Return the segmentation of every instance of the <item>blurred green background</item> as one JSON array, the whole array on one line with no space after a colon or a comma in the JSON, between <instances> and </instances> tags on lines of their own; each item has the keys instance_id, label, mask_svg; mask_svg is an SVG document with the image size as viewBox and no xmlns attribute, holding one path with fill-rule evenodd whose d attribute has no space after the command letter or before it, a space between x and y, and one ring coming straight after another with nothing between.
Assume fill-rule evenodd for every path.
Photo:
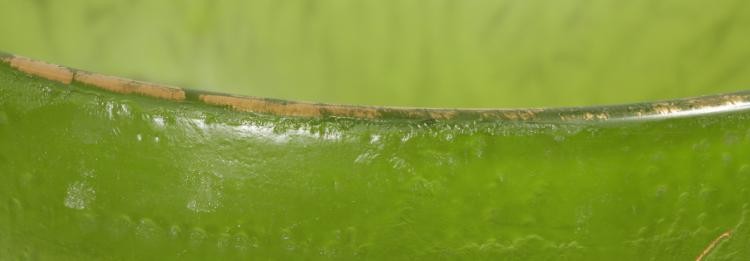
<instances>
[{"instance_id":1,"label":"blurred green background","mask_svg":"<svg viewBox=\"0 0 750 261\"><path fill-rule=\"evenodd\" d=\"M106 1L0 0L0 50L88 70L200 89L288 99L355 104L446 107L509 107L570 106L632 102L690 96L746 89L750 84L750 7L745 0L710 1L690 0L516 0L494 1L464 0L392 0L350 1L340 0L156 1L152 0Z\"/></svg>"}]
</instances>

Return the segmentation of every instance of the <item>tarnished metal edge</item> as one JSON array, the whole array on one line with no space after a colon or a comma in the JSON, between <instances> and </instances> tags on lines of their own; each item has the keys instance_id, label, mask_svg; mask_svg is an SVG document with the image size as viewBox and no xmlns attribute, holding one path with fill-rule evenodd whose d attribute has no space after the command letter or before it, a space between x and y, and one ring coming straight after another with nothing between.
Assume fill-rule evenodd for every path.
<instances>
[{"instance_id":1,"label":"tarnished metal edge","mask_svg":"<svg viewBox=\"0 0 750 261\"><path fill-rule=\"evenodd\" d=\"M621 105L582 107L509 109L451 109L366 106L344 105L291 101L245 96L238 96L227 94L185 89L173 86L144 82L75 69L15 55L0 52L0 60L15 69L31 75L66 84L78 83L117 93L134 94L175 101L195 101L211 105L227 107L239 111L290 117L342 117L362 119L403 119L426 120L491 120L514 121L551 122L604 122L646 120L693 116L750 109L750 90L726 94L653 102Z\"/></svg>"}]
</instances>

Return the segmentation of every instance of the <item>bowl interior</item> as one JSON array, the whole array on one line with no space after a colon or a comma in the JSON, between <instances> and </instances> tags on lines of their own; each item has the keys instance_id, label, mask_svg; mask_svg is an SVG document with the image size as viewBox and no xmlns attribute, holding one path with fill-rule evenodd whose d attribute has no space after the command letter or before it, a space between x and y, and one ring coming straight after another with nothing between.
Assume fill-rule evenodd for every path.
<instances>
[{"instance_id":1,"label":"bowl interior","mask_svg":"<svg viewBox=\"0 0 750 261\"><path fill-rule=\"evenodd\" d=\"M747 87L750 82L748 62L750 36L747 32L750 10L728 1L705 6L699 0L654 2L650 0L621 1L545 0L538 1L516 0L486 2L437 0L433 1L380 0L376 1L310 1L238 0L217 2L205 0L176 3L169 1L18 1L4 4L13 9L0 17L0 50L92 71L201 89L276 98L350 104L443 107L538 107L595 105L675 98L734 91Z\"/></svg>"}]
</instances>

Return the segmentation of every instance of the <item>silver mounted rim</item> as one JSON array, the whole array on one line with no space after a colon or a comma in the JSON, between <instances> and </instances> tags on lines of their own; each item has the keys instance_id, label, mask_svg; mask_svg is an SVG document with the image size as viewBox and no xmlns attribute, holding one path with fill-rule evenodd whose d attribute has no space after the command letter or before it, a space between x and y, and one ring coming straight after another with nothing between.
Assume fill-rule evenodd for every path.
<instances>
[{"instance_id":1,"label":"silver mounted rim","mask_svg":"<svg viewBox=\"0 0 750 261\"><path fill-rule=\"evenodd\" d=\"M178 102L198 102L211 105L225 107L238 111L289 117L304 117L308 118L339 117L362 119L466 120L511 121L554 122L603 122L636 121L704 115L745 110L750 109L750 91L743 91L732 93L662 101L604 106L547 108L503 109L463 109L366 106L331 104L282 100L247 96L243 96L187 89L178 87L123 78L66 67L11 54L0 53L0 61L21 72L67 85L80 84L117 93L139 95Z\"/></svg>"}]
</instances>

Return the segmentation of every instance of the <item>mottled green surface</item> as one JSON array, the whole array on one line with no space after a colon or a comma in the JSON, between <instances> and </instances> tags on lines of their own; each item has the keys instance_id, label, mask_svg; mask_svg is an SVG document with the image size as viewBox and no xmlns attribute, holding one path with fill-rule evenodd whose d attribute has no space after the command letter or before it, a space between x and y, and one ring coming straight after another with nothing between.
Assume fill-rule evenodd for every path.
<instances>
[{"instance_id":1,"label":"mottled green surface","mask_svg":"<svg viewBox=\"0 0 750 261\"><path fill-rule=\"evenodd\" d=\"M710 253L709 260L750 260L750 229L747 224L750 177L750 115L748 111L644 122L582 124L325 119L304 120L239 113L200 104L167 102L136 96L115 95L79 85L68 86L32 78L0 65L0 260L292 260L307 259L456 260L692 260L723 232L735 232ZM750 81L750 7L745 0L594 0L378 0L346 1L324 0L172 1L0 0L0 50L98 72L195 88L269 97L340 103L448 107L522 107L618 103L682 97L747 89Z\"/></svg>"},{"instance_id":2,"label":"mottled green surface","mask_svg":"<svg viewBox=\"0 0 750 261\"><path fill-rule=\"evenodd\" d=\"M69 86L30 77L0 64L0 258L6 260L209 260L248 259L297 260L301 259L546 260L692 260L719 234L732 229L734 235L717 245L708 260L745 260L750 258L750 228L747 223L750 178L750 112L745 111L675 119L638 122L585 124L431 121L325 119L307 120L256 115L188 102L169 102L143 97L107 93L77 84Z\"/></svg>"},{"instance_id":3,"label":"mottled green surface","mask_svg":"<svg viewBox=\"0 0 750 261\"><path fill-rule=\"evenodd\" d=\"M64 0L0 0L0 50L65 65L111 74L196 88L268 97L338 103L446 107L515 107L608 104L694 96L747 89L750 83L750 6L746 0L425 0L207 0L185 1L147 0Z\"/></svg>"}]
</instances>

